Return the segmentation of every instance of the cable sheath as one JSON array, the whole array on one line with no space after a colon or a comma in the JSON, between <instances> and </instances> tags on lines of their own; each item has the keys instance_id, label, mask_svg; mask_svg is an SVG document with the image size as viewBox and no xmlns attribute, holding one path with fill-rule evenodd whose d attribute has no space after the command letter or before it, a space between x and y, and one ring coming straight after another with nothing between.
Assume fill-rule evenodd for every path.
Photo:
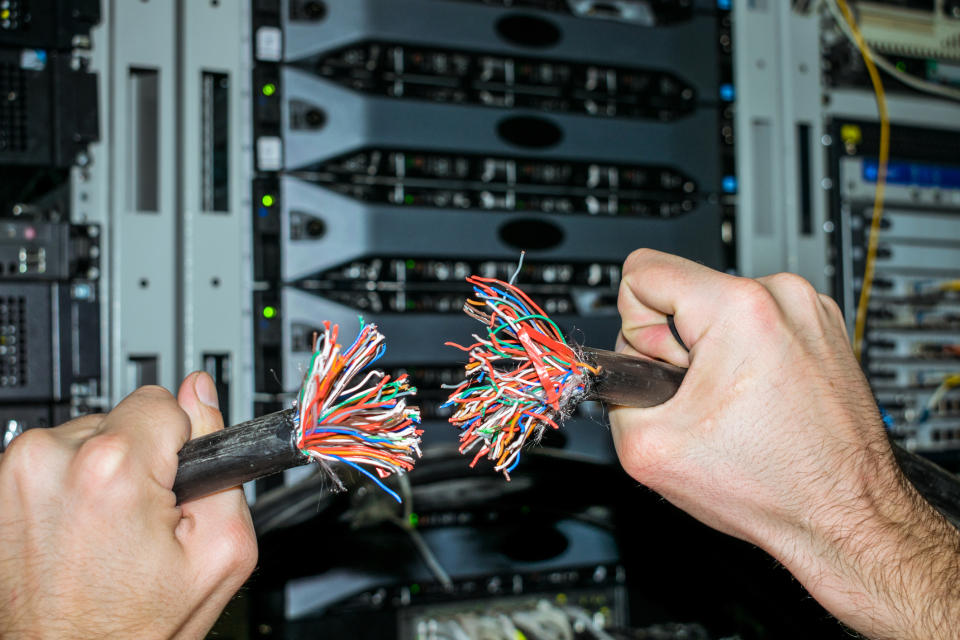
<instances>
[{"instance_id":1,"label":"cable sheath","mask_svg":"<svg viewBox=\"0 0 960 640\"><path fill-rule=\"evenodd\" d=\"M585 361L602 369L588 390L587 398L624 406L637 407L652 407L669 400L679 388L686 370L663 362L638 358L599 349L583 348L582 353ZM891 442L894 455L904 474L924 498L956 527L960 528L960 478L932 462Z\"/></svg>"},{"instance_id":2,"label":"cable sheath","mask_svg":"<svg viewBox=\"0 0 960 640\"><path fill-rule=\"evenodd\" d=\"M294 424L295 410L288 409L251 420L187 442L179 453L179 465L173 489L179 504L231 487L308 463L309 459L296 446ZM600 373L594 377L586 398L611 404L635 407L651 407L664 403L672 397L680 387L686 370L669 364L593 348L582 348L581 353L586 362L600 368ZM894 455L904 473L922 496L955 525L960 527L960 478L929 461L892 443Z\"/></svg>"},{"instance_id":3,"label":"cable sheath","mask_svg":"<svg viewBox=\"0 0 960 640\"><path fill-rule=\"evenodd\" d=\"M178 504L256 479L271 475L296 466L307 464L310 460L296 446L294 426L295 410L289 409L267 415L188 441L180 451L178 469L173 488Z\"/></svg>"},{"instance_id":4,"label":"cable sheath","mask_svg":"<svg viewBox=\"0 0 960 640\"><path fill-rule=\"evenodd\" d=\"M600 369L599 375L594 376L587 393L587 398L611 404L634 407L650 407L664 403L674 395L679 387L686 370L666 363L634 357L610 351L586 347L581 349L581 354L585 362Z\"/></svg>"}]
</instances>

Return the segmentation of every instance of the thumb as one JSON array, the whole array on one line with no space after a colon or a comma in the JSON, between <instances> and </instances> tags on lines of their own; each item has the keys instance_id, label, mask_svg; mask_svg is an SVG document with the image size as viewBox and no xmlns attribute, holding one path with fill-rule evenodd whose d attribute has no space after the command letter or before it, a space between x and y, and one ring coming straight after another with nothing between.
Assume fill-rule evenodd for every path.
<instances>
[{"instance_id":1,"label":"thumb","mask_svg":"<svg viewBox=\"0 0 960 640\"><path fill-rule=\"evenodd\" d=\"M224 428L223 418L219 409L217 393L214 381L209 374L201 371L190 374L184 381L179 390L177 398L181 407L189 416L191 423L191 438L196 438Z\"/></svg>"},{"instance_id":2,"label":"thumb","mask_svg":"<svg viewBox=\"0 0 960 640\"><path fill-rule=\"evenodd\" d=\"M227 602L250 574L257 560L257 547L251 519L244 495L240 488L235 487L180 505L182 517L176 532L191 563L196 568L197 586L206 594L204 605L195 612L194 618L177 637L201 637L213 623ZM223 429L223 419L218 407L217 391L213 380L206 372L194 372L183 381L177 396L180 406L190 417L192 428L191 438L196 438Z\"/></svg>"}]
</instances>

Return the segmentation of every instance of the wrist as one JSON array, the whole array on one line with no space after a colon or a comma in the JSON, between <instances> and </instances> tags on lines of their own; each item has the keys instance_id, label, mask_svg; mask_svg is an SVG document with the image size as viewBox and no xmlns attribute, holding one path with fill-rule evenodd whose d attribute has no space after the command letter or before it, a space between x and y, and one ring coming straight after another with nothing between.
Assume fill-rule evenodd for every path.
<instances>
[{"instance_id":1,"label":"wrist","mask_svg":"<svg viewBox=\"0 0 960 640\"><path fill-rule=\"evenodd\" d=\"M960 606L960 533L920 496L899 469L888 446L862 452L848 473L838 473L830 498L790 535L785 535L767 550L788 568L826 609L853 628L874 638L946 638L949 630L954 629Z\"/></svg>"}]
</instances>

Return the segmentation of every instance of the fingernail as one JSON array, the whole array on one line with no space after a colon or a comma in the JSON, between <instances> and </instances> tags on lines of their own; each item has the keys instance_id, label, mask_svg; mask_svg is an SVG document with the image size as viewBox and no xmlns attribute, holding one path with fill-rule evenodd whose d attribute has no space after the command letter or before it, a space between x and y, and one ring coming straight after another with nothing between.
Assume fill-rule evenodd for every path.
<instances>
[{"instance_id":1,"label":"fingernail","mask_svg":"<svg viewBox=\"0 0 960 640\"><path fill-rule=\"evenodd\" d=\"M199 400L204 404L215 409L219 409L217 393L213 379L207 373L201 372L196 376L194 383L195 391Z\"/></svg>"}]
</instances>

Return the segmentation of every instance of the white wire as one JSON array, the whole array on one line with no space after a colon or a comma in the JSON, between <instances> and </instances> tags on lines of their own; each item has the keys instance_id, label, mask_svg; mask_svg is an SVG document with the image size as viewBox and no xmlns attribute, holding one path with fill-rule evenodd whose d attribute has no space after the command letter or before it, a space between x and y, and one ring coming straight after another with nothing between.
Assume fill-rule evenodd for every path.
<instances>
[{"instance_id":1,"label":"white wire","mask_svg":"<svg viewBox=\"0 0 960 640\"><path fill-rule=\"evenodd\" d=\"M522 267L525 254L525 251L521 251L521 255L517 267L515 271L509 280L509 284L513 285L516 279L520 273Z\"/></svg>"},{"instance_id":2,"label":"white wire","mask_svg":"<svg viewBox=\"0 0 960 640\"><path fill-rule=\"evenodd\" d=\"M615 640L612 636L596 625L586 610L579 607L569 606L563 608L574 622L580 622L593 636L599 640Z\"/></svg>"},{"instance_id":3,"label":"white wire","mask_svg":"<svg viewBox=\"0 0 960 640\"><path fill-rule=\"evenodd\" d=\"M868 43L867 48L876 66L882 69L901 82L917 90L954 100L960 101L960 89L934 83L902 71L881 54L877 53ZM855 38L844 18L836 0L824 0L834 20L844 35L851 43L856 44Z\"/></svg>"}]
</instances>

